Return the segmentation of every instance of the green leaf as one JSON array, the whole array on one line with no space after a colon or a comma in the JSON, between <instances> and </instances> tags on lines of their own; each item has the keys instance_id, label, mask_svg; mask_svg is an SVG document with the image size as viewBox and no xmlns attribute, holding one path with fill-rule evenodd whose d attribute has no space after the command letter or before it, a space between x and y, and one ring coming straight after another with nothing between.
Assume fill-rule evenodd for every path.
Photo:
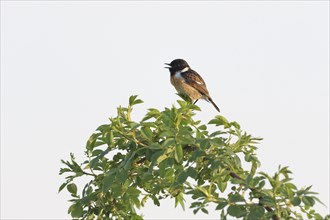
<instances>
[{"instance_id":1,"label":"green leaf","mask_svg":"<svg viewBox=\"0 0 330 220\"><path fill-rule=\"evenodd\" d=\"M111 185L111 191L113 195L113 197L117 197L121 196L123 192L122 188L122 184L119 183L115 183Z\"/></svg>"},{"instance_id":2,"label":"green leaf","mask_svg":"<svg viewBox=\"0 0 330 220\"><path fill-rule=\"evenodd\" d=\"M114 177L115 175L105 175L103 179L103 183L102 186L103 184L102 190L103 192L107 192L113 183L114 181ZM113 173L115 174L117 172Z\"/></svg>"},{"instance_id":3,"label":"green leaf","mask_svg":"<svg viewBox=\"0 0 330 220\"><path fill-rule=\"evenodd\" d=\"M144 182L148 182L149 180L153 179L153 175L151 173L147 172L148 173L144 173L142 176L142 178Z\"/></svg>"},{"instance_id":4,"label":"green leaf","mask_svg":"<svg viewBox=\"0 0 330 220\"><path fill-rule=\"evenodd\" d=\"M265 213L265 209L261 206L257 205L253 206L250 209L250 211L248 215L248 219L254 220L255 219L261 219L261 218L264 214Z\"/></svg>"},{"instance_id":5,"label":"green leaf","mask_svg":"<svg viewBox=\"0 0 330 220\"><path fill-rule=\"evenodd\" d=\"M298 197L293 197L291 202L293 206L297 206L300 205L301 201L302 200Z\"/></svg>"},{"instance_id":6,"label":"green leaf","mask_svg":"<svg viewBox=\"0 0 330 220\"><path fill-rule=\"evenodd\" d=\"M274 202L275 203L273 198L269 196L261 196L263 197L259 199L259 202L264 205L270 206L270 207L274 206Z\"/></svg>"},{"instance_id":7,"label":"green leaf","mask_svg":"<svg viewBox=\"0 0 330 220\"><path fill-rule=\"evenodd\" d=\"M60 168L60 170L59 174L62 175L64 173L68 172L72 172L72 170L68 168Z\"/></svg>"},{"instance_id":8,"label":"green leaf","mask_svg":"<svg viewBox=\"0 0 330 220\"><path fill-rule=\"evenodd\" d=\"M108 124L104 124L100 126L95 130L101 131L99 132L104 132L109 131L110 127L110 125Z\"/></svg>"},{"instance_id":9,"label":"green leaf","mask_svg":"<svg viewBox=\"0 0 330 220\"><path fill-rule=\"evenodd\" d=\"M250 168L250 173L252 176L255 175L257 169L259 165L259 160L258 162L254 161L252 161L251 170Z\"/></svg>"},{"instance_id":10,"label":"green leaf","mask_svg":"<svg viewBox=\"0 0 330 220\"><path fill-rule=\"evenodd\" d=\"M201 211L206 214L209 214L207 210L208 209L202 208L201 207Z\"/></svg>"},{"instance_id":11,"label":"green leaf","mask_svg":"<svg viewBox=\"0 0 330 220\"><path fill-rule=\"evenodd\" d=\"M66 182L62 184L61 185L59 188L58 192L60 192L65 188L68 183L69 182Z\"/></svg>"},{"instance_id":12,"label":"green leaf","mask_svg":"<svg viewBox=\"0 0 330 220\"><path fill-rule=\"evenodd\" d=\"M156 197L156 196L151 195L152 199L154 203L154 205L159 206L160 206L160 202L159 201Z\"/></svg>"},{"instance_id":13,"label":"green leaf","mask_svg":"<svg viewBox=\"0 0 330 220\"><path fill-rule=\"evenodd\" d=\"M201 192L203 193L205 197L209 197L210 196L208 190L201 186L199 186L195 187Z\"/></svg>"},{"instance_id":14,"label":"green leaf","mask_svg":"<svg viewBox=\"0 0 330 220\"><path fill-rule=\"evenodd\" d=\"M214 125L219 126L223 125L226 129L226 127L229 127L229 123L227 119L224 116L218 115L207 124L216 124Z\"/></svg>"},{"instance_id":15,"label":"green leaf","mask_svg":"<svg viewBox=\"0 0 330 220\"><path fill-rule=\"evenodd\" d=\"M155 152L151 155L151 162L155 162L157 161L158 165L163 159L167 159L166 158L166 154L164 154L164 151L160 150ZM164 156L165 158L164 158L160 161L158 161L160 156Z\"/></svg>"},{"instance_id":16,"label":"green leaf","mask_svg":"<svg viewBox=\"0 0 330 220\"><path fill-rule=\"evenodd\" d=\"M199 126L198 129L201 130L207 130L207 126L203 124L204 125Z\"/></svg>"},{"instance_id":17,"label":"green leaf","mask_svg":"<svg viewBox=\"0 0 330 220\"><path fill-rule=\"evenodd\" d=\"M175 161L176 159L177 163L181 163L181 162L183 158L183 153L182 146L180 145L176 145L175 148Z\"/></svg>"},{"instance_id":18,"label":"green leaf","mask_svg":"<svg viewBox=\"0 0 330 220\"><path fill-rule=\"evenodd\" d=\"M175 143L175 139L173 138L169 138L165 140L163 144L164 148L166 148L174 144Z\"/></svg>"},{"instance_id":19,"label":"green leaf","mask_svg":"<svg viewBox=\"0 0 330 220\"><path fill-rule=\"evenodd\" d=\"M178 143L182 144L183 145L193 144L194 142L193 138L191 136L179 134L177 137Z\"/></svg>"},{"instance_id":20,"label":"green leaf","mask_svg":"<svg viewBox=\"0 0 330 220\"><path fill-rule=\"evenodd\" d=\"M308 196L306 196L302 197L302 199L303 203L307 206L311 206L310 207L314 206L315 202L315 201L312 197Z\"/></svg>"},{"instance_id":21,"label":"green leaf","mask_svg":"<svg viewBox=\"0 0 330 220\"><path fill-rule=\"evenodd\" d=\"M186 172L187 172L187 175L194 179L196 179L198 175L198 173L193 167L189 167Z\"/></svg>"},{"instance_id":22,"label":"green leaf","mask_svg":"<svg viewBox=\"0 0 330 220\"><path fill-rule=\"evenodd\" d=\"M240 129L240 125L235 121L233 122L232 122L229 124L237 129Z\"/></svg>"},{"instance_id":23,"label":"green leaf","mask_svg":"<svg viewBox=\"0 0 330 220\"><path fill-rule=\"evenodd\" d=\"M312 196L313 199L324 206L326 206L320 199L315 196Z\"/></svg>"},{"instance_id":24,"label":"green leaf","mask_svg":"<svg viewBox=\"0 0 330 220\"><path fill-rule=\"evenodd\" d=\"M70 215L74 218L77 218L82 217L83 213L83 209L81 204L79 203L74 203L74 204L70 206L68 212L72 214Z\"/></svg>"},{"instance_id":25,"label":"green leaf","mask_svg":"<svg viewBox=\"0 0 330 220\"><path fill-rule=\"evenodd\" d=\"M157 143L153 143L147 147L152 150L157 150L162 149L162 146Z\"/></svg>"},{"instance_id":26,"label":"green leaf","mask_svg":"<svg viewBox=\"0 0 330 220\"><path fill-rule=\"evenodd\" d=\"M247 210L246 210L245 206L241 205L230 205L227 210L228 214L234 217L240 218L241 217L242 217L247 214Z\"/></svg>"},{"instance_id":27,"label":"green leaf","mask_svg":"<svg viewBox=\"0 0 330 220\"><path fill-rule=\"evenodd\" d=\"M137 95L132 95L131 97L130 95L129 101L129 105L132 106L138 104L143 103L143 101L139 99L135 99L137 98Z\"/></svg>"},{"instance_id":28,"label":"green leaf","mask_svg":"<svg viewBox=\"0 0 330 220\"><path fill-rule=\"evenodd\" d=\"M136 99L138 100L135 100L134 105L136 105L144 102L140 99Z\"/></svg>"},{"instance_id":29,"label":"green leaf","mask_svg":"<svg viewBox=\"0 0 330 220\"><path fill-rule=\"evenodd\" d=\"M136 197L140 195L141 191L135 188L131 187L127 189L126 193L130 195L131 196Z\"/></svg>"},{"instance_id":30,"label":"green leaf","mask_svg":"<svg viewBox=\"0 0 330 220\"><path fill-rule=\"evenodd\" d=\"M180 203L181 206L184 211L185 209L184 200L185 202L183 195L183 194L181 191L175 198L175 206L176 208L179 203Z\"/></svg>"},{"instance_id":31,"label":"green leaf","mask_svg":"<svg viewBox=\"0 0 330 220\"><path fill-rule=\"evenodd\" d=\"M142 120L143 122L151 118L157 118L161 115L160 114L159 110L152 108L150 109L148 109L148 113L146 115Z\"/></svg>"},{"instance_id":32,"label":"green leaf","mask_svg":"<svg viewBox=\"0 0 330 220\"><path fill-rule=\"evenodd\" d=\"M214 138L210 140L211 144L217 146L217 147L221 147L224 146L224 142L222 138Z\"/></svg>"},{"instance_id":33,"label":"green leaf","mask_svg":"<svg viewBox=\"0 0 330 220\"><path fill-rule=\"evenodd\" d=\"M151 129L149 129L151 128L146 126L141 128L141 133L146 137L149 139L152 139L153 135L153 133Z\"/></svg>"},{"instance_id":34,"label":"green leaf","mask_svg":"<svg viewBox=\"0 0 330 220\"><path fill-rule=\"evenodd\" d=\"M258 186L259 188L263 188L266 183L263 179L262 181L260 181Z\"/></svg>"},{"instance_id":35,"label":"green leaf","mask_svg":"<svg viewBox=\"0 0 330 220\"><path fill-rule=\"evenodd\" d=\"M188 176L187 172L184 171L180 173L177 180L178 183L181 184L185 182L187 180Z\"/></svg>"},{"instance_id":36,"label":"green leaf","mask_svg":"<svg viewBox=\"0 0 330 220\"><path fill-rule=\"evenodd\" d=\"M179 96L185 101L189 103L191 103L191 100L189 96L185 94L177 93L178 97ZM176 101L179 103L179 104L181 108L186 106L186 105L183 101L179 100Z\"/></svg>"},{"instance_id":37,"label":"green leaf","mask_svg":"<svg viewBox=\"0 0 330 220\"><path fill-rule=\"evenodd\" d=\"M285 186L291 189L292 189L296 190L297 188L294 184L290 183L286 183Z\"/></svg>"},{"instance_id":38,"label":"green leaf","mask_svg":"<svg viewBox=\"0 0 330 220\"><path fill-rule=\"evenodd\" d=\"M157 158L156 163L159 164L163 161L168 158L168 155L164 154L161 155Z\"/></svg>"},{"instance_id":39,"label":"green leaf","mask_svg":"<svg viewBox=\"0 0 330 220\"><path fill-rule=\"evenodd\" d=\"M86 149L91 150L94 148L94 145L97 139L101 134L102 136L102 133L94 133L96 134L92 134L89 138L86 144Z\"/></svg>"},{"instance_id":40,"label":"green leaf","mask_svg":"<svg viewBox=\"0 0 330 220\"><path fill-rule=\"evenodd\" d=\"M95 156L97 156L103 152L103 150L99 149L97 149L93 151L92 154L93 158Z\"/></svg>"},{"instance_id":41,"label":"green leaf","mask_svg":"<svg viewBox=\"0 0 330 220\"><path fill-rule=\"evenodd\" d=\"M94 144L94 148L105 144L105 142L101 141L96 141Z\"/></svg>"},{"instance_id":42,"label":"green leaf","mask_svg":"<svg viewBox=\"0 0 330 220\"><path fill-rule=\"evenodd\" d=\"M141 204L138 198L136 197L132 197L131 195L130 200L132 203L133 204L138 208L142 207L141 206Z\"/></svg>"},{"instance_id":43,"label":"green leaf","mask_svg":"<svg viewBox=\"0 0 330 220\"><path fill-rule=\"evenodd\" d=\"M238 193L233 194L229 195L229 201L233 203L245 201L244 197Z\"/></svg>"},{"instance_id":44,"label":"green leaf","mask_svg":"<svg viewBox=\"0 0 330 220\"><path fill-rule=\"evenodd\" d=\"M226 215L224 210L222 210L221 213L220 219L223 220L227 220L227 213Z\"/></svg>"},{"instance_id":45,"label":"green leaf","mask_svg":"<svg viewBox=\"0 0 330 220\"><path fill-rule=\"evenodd\" d=\"M316 213L314 216L314 219L317 220L329 220L329 214L327 217L323 218L320 214Z\"/></svg>"},{"instance_id":46,"label":"green leaf","mask_svg":"<svg viewBox=\"0 0 330 220\"><path fill-rule=\"evenodd\" d=\"M150 197L147 195L145 195L141 201L141 206L144 207L144 206L147 201L147 199Z\"/></svg>"},{"instance_id":47,"label":"green leaf","mask_svg":"<svg viewBox=\"0 0 330 220\"><path fill-rule=\"evenodd\" d=\"M228 203L226 199L221 198L220 200L219 198L218 206L217 204L216 210L220 210L224 208L224 207L228 205Z\"/></svg>"},{"instance_id":48,"label":"green leaf","mask_svg":"<svg viewBox=\"0 0 330 220\"><path fill-rule=\"evenodd\" d=\"M130 129L134 130L132 129L134 129L138 128L140 125L140 124L135 122L131 122L129 123Z\"/></svg>"},{"instance_id":49,"label":"green leaf","mask_svg":"<svg viewBox=\"0 0 330 220\"><path fill-rule=\"evenodd\" d=\"M222 134L226 134L226 132L222 131L216 131L212 133L208 136L210 137L214 137L218 136Z\"/></svg>"},{"instance_id":50,"label":"green leaf","mask_svg":"<svg viewBox=\"0 0 330 220\"><path fill-rule=\"evenodd\" d=\"M210 146L210 141L206 139L205 139L200 142L200 146L201 150L205 150L209 148Z\"/></svg>"},{"instance_id":51,"label":"green leaf","mask_svg":"<svg viewBox=\"0 0 330 220\"><path fill-rule=\"evenodd\" d=\"M76 184L72 183L67 185L67 189L71 194L76 195L77 193L77 188Z\"/></svg>"},{"instance_id":52,"label":"green leaf","mask_svg":"<svg viewBox=\"0 0 330 220\"><path fill-rule=\"evenodd\" d=\"M220 191L223 192L224 192L227 186L227 182L223 181L222 178L218 178L217 185Z\"/></svg>"}]
</instances>

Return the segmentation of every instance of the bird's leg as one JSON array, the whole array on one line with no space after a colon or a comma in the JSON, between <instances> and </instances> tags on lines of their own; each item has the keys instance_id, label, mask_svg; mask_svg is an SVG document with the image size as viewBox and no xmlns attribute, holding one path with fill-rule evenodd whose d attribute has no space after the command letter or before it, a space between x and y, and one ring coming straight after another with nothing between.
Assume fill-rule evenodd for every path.
<instances>
[{"instance_id":1,"label":"bird's leg","mask_svg":"<svg viewBox=\"0 0 330 220\"><path fill-rule=\"evenodd\" d=\"M196 104L199 99L195 99L197 100L192 104Z\"/></svg>"}]
</instances>

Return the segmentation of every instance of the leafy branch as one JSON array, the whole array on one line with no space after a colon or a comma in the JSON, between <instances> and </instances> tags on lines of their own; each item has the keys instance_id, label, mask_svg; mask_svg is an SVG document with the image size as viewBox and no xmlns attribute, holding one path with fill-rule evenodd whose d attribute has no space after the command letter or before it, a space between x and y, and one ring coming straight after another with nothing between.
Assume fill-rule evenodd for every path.
<instances>
[{"instance_id":1,"label":"leafy branch","mask_svg":"<svg viewBox=\"0 0 330 220\"><path fill-rule=\"evenodd\" d=\"M209 213L208 205L214 203L221 219L233 218L254 219L302 219L306 218L321 219L329 219L329 215L323 217L312 208L316 202L320 202L315 193L310 191L311 187L298 189L292 182L290 169L281 166L273 176L263 172L257 172L260 165L256 152L258 143L262 139L253 137L242 130L237 122L229 122L225 117L218 115L206 125L193 119L195 112L200 110L197 106L185 101L178 101L179 107L173 106L162 111L150 108L144 118L139 122L131 121L131 114L134 106L143 102L135 96L130 96L128 107L118 107L116 117L109 119L110 123L99 126L87 141L85 154L88 158L79 165L72 153L69 161L62 160L64 167L60 169L60 175L66 175L64 183L60 186L59 192L66 188L71 194L71 205L68 211L73 218L88 219L144 219L135 211L145 205L147 200L152 200L155 205L159 206L162 199L169 198L174 198L175 206L179 205L185 210L185 201L184 196L191 196L194 201L190 206L194 213L200 212ZM89 180L79 192L75 180L79 177L87 177ZM214 126L216 131L212 133L208 131L208 126ZM242 165L242 160L248 165Z\"/></svg>"}]
</instances>

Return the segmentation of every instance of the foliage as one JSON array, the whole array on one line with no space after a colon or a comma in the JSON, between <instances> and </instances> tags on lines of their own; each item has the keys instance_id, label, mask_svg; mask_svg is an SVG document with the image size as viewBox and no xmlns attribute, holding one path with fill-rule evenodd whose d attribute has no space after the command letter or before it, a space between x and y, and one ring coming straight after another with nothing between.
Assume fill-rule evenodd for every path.
<instances>
[{"instance_id":1,"label":"foliage","mask_svg":"<svg viewBox=\"0 0 330 220\"><path fill-rule=\"evenodd\" d=\"M221 219L237 218L248 219L303 219L307 218L320 219L329 219L329 215L324 218L312 208L316 202L320 202L315 193L310 191L311 187L299 189L292 183L290 177L291 171L286 167L279 167L278 171L272 176L263 172L256 172L260 164L256 154L256 144L262 139L253 137L242 130L237 122L230 122L222 116L218 115L207 124L216 128L215 132L210 133L206 125L193 119L194 112L200 110L197 106L185 101L178 101L179 108L173 106L162 111L155 109L149 109L145 117L139 122L131 121L132 106L143 102L135 96L130 96L128 107L119 107L117 116L109 119L110 123L99 126L87 141L86 150L87 159L79 165L72 153L69 161L62 161L65 167L60 169L60 174L66 174L66 180L60 187L59 192L65 188L71 193L71 205L68 211L73 218L86 219L144 219L135 211L145 205L147 200L152 200L155 205L159 206L162 199L171 198L175 199L175 206L179 205L185 210L185 201L184 196L190 195L194 201L190 206L194 213L200 212L209 213L208 204L214 203ZM75 183L76 178L89 176L89 180L80 191Z\"/></svg>"}]
</instances>

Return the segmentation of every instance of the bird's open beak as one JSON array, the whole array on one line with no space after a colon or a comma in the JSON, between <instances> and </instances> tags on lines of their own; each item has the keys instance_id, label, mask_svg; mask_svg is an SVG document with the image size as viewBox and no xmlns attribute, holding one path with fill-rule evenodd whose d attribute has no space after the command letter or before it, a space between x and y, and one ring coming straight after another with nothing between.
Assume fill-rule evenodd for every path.
<instances>
[{"instance_id":1,"label":"bird's open beak","mask_svg":"<svg viewBox=\"0 0 330 220\"><path fill-rule=\"evenodd\" d=\"M170 69L171 67L171 65L167 63L164 64L169 66L163 67L166 68Z\"/></svg>"}]
</instances>

